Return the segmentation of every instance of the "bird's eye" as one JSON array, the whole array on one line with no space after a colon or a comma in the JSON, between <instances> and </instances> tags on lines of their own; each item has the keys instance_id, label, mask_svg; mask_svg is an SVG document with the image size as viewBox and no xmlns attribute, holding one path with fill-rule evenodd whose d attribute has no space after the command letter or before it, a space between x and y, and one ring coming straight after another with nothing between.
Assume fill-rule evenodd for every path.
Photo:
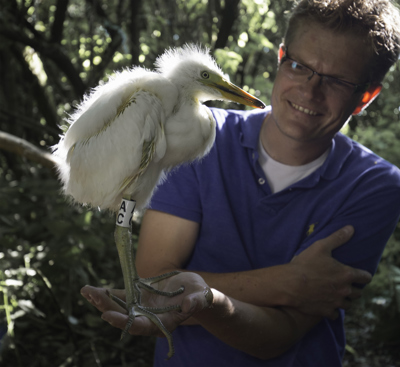
<instances>
[{"instance_id":1,"label":"bird's eye","mask_svg":"<svg viewBox=\"0 0 400 367\"><path fill-rule=\"evenodd\" d=\"M210 75L209 74L207 71L203 71L202 73L201 71L201 77L204 79L208 79Z\"/></svg>"}]
</instances>

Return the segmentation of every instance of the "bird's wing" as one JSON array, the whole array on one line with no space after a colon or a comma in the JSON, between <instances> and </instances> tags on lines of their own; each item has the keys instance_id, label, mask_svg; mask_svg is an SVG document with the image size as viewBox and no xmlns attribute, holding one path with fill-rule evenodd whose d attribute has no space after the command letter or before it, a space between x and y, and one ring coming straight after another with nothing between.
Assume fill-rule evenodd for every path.
<instances>
[{"instance_id":1,"label":"bird's wing","mask_svg":"<svg viewBox=\"0 0 400 367\"><path fill-rule=\"evenodd\" d=\"M138 177L143 175L150 162L159 160L164 156L166 149L164 126L166 120L165 101L168 100L173 106L176 101L177 91L173 85L160 75L148 72L151 77L141 81L140 85L133 83L128 87L123 82L119 89L111 88L98 95L96 101L88 101L89 107L85 108L80 116L75 120L58 146L64 161L61 165L60 176L64 184L64 192L73 197L76 201L114 210L124 190L129 186L134 185ZM172 106L168 105L167 112L172 111ZM119 94L118 99L113 93ZM140 196L140 191L135 193ZM109 113L109 108L113 113Z\"/></svg>"},{"instance_id":2,"label":"bird's wing","mask_svg":"<svg viewBox=\"0 0 400 367\"><path fill-rule=\"evenodd\" d=\"M136 68L131 70L126 70L111 77L107 83L103 84L92 90L90 94L85 96L83 100L76 109L76 111L70 118L68 122L70 126L63 138L65 147L69 149L76 143L92 136L106 128L115 118L121 108L127 102L134 91L145 85L147 80L158 76L158 74L142 68Z\"/></svg>"},{"instance_id":3,"label":"bird's wing","mask_svg":"<svg viewBox=\"0 0 400 367\"><path fill-rule=\"evenodd\" d=\"M123 192L128 187L135 183L145 172L148 166L153 160L157 162L164 157L167 147L164 128L165 121L165 117L164 115L162 121L158 121L158 127L154 128L155 123L157 123L154 116L148 115L146 118L144 139L142 145L142 153L139 167L132 174L125 178L120 187L120 192Z\"/></svg>"}]
</instances>

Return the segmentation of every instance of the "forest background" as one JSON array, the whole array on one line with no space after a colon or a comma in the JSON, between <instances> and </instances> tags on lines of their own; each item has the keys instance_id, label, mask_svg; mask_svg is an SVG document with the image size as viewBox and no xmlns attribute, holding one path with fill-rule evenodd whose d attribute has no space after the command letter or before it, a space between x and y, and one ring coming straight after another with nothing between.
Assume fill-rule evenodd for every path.
<instances>
[{"instance_id":1,"label":"forest background","mask_svg":"<svg viewBox=\"0 0 400 367\"><path fill-rule=\"evenodd\" d=\"M85 366L151 366L154 337L130 337L120 343L119 333L101 320L97 311L80 297L79 290L85 283L99 286L122 287L122 278L113 238L114 218L98 211L69 205L60 194L60 188L49 153L50 147L56 143L65 119L88 90L107 78L113 71L137 65L152 69L155 58L167 48L194 42L208 46L217 61L233 81L268 104L277 65L277 48L282 38L291 2L286 0L132 0L0 0L0 356L0 366ZM344 366L400 366L400 226L389 241L374 280L364 291L362 299L356 302L346 319L347 342ZM344 132L400 168L400 71L398 62L386 77L381 95L365 112L351 120ZM243 108L235 104L213 103L222 108ZM133 226L135 241L140 227L140 217Z\"/></svg>"}]
</instances>

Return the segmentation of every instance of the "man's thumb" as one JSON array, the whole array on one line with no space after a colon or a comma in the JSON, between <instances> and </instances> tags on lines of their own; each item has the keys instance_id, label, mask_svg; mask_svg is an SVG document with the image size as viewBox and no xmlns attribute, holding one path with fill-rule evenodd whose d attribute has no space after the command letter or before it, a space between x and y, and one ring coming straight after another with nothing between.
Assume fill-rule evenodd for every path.
<instances>
[{"instance_id":1,"label":"man's thumb","mask_svg":"<svg viewBox=\"0 0 400 367\"><path fill-rule=\"evenodd\" d=\"M321 240L322 244L323 245L331 251L342 245L350 240L354 233L354 227L350 225L347 225L336 231L329 236Z\"/></svg>"}]
</instances>

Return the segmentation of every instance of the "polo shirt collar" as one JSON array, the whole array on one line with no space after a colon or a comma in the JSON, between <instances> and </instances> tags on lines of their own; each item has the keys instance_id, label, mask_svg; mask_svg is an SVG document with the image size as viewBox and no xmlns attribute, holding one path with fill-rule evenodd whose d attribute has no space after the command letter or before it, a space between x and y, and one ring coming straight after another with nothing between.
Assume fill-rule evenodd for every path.
<instances>
[{"instance_id":1,"label":"polo shirt collar","mask_svg":"<svg viewBox=\"0 0 400 367\"><path fill-rule=\"evenodd\" d=\"M332 142L332 146L331 151L323 165L320 167L321 177L322 177L328 180L332 180L336 178L339 174L343 166L353 150L353 144L351 139L341 133L337 133L334 138Z\"/></svg>"},{"instance_id":2,"label":"polo shirt collar","mask_svg":"<svg viewBox=\"0 0 400 367\"><path fill-rule=\"evenodd\" d=\"M240 123L241 123L241 127L240 142L243 147L252 149L257 151L260 131L264 120L267 115L271 110L271 106L267 106L264 110L256 109L250 111L246 111L247 113L243 114Z\"/></svg>"},{"instance_id":3,"label":"polo shirt collar","mask_svg":"<svg viewBox=\"0 0 400 367\"><path fill-rule=\"evenodd\" d=\"M352 140L341 133L337 133L332 142L331 150L324 164L309 176L303 180L298 182L299 186L304 187L312 187L322 178L328 180L333 180L338 176L342 168L353 149ZM266 116L271 110L271 105L262 110L253 110L243 115L243 119L241 121L241 128L240 141L242 146L253 150L253 152L258 150L259 135L264 120Z\"/></svg>"},{"instance_id":4,"label":"polo shirt collar","mask_svg":"<svg viewBox=\"0 0 400 367\"><path fill-rule=\"evenodd\" d=\"M322 166L305 178L297 182L290 187L295 188L312 188L316 186L322 178L329 181L333 180L339 175L346 161L351 153L353 149L352 141L347 137L340 133L337 133L334 138L332 142L331 150L328 156Z\"/></svg>"}]
</instances>

